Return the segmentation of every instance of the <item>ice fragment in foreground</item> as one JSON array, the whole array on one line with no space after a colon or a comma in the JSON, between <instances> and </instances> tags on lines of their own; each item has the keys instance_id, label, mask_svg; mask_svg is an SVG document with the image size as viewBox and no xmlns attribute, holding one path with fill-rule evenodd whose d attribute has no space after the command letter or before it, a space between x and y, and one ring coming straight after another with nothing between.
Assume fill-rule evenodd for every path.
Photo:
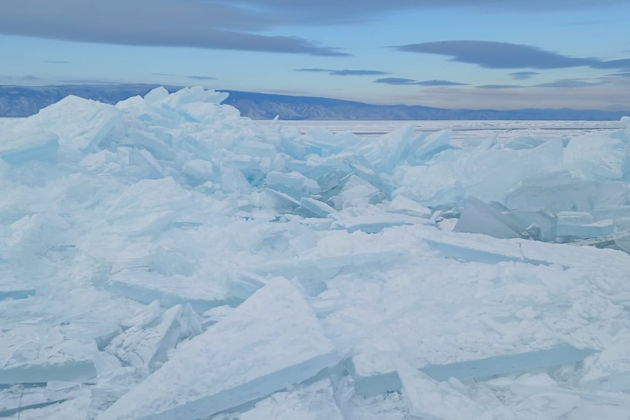
<instances>
[{"instance_id":1,"label":"ice fragment in foreground","mask_svg":"<svg viewBox=\"0 0 630 420\"><path fill-rule=\"evenodd\" d=\"M499 238L517 238L521 237L517 223L514 219L489 205L474 197L470 196L467 200L463 211L460 218L454 228L454 232L481 233Z\"/></svg>"},{"instance_id":2,"label":"ice fragment in foreground","mask_svg":"<svg viewBox=\"0 0 630 420\"><path fill-rule=\"evenodd\" d=\"M105 289L113 293L147 304L157 299L163 307L167 307L179 304L188 303L198 312L202 312L216 306L238 304L258 289L259 285L250 283L245 280L241 281L233 280L221 274L209 275L195 274L191 276L176 274L168 276L142 268L125 268L111 275L110 279L104 283Z\"/></svg>"},{"instance_id":3,"label":"ice fragment in foreground","mask_svg":"<svg viewBox=\"0 0 630 420\"><path fill-rule=\"evenodd\" d=\"M42 383L52 381L73 381L80 382L96 377L96 371L92 358L97 347L92 343L86 343L67 339L56 329L46 331L40 328L28 326L22 326L14 329L0 330L0 385L24 383Z\"/></svg>"},{"instance_id":4,"label":"ice fragment in foreground","mask_svg":"<svg viewBox=\"0 0 630 420\"><path fill-rule=\"evenodd\" d=\"M24 299L30 296L35 295L35 289L24 284L24 281L20 282L14 279L13 277L3 273L0 273L0 301L7 299Z\"/></svg>"},{"instance_id":5,"label":"ice fragment in foreground","mask_svg":"<svg viewBox=\"0 0 630 420\"><path fill-rule=\"evenodd\" d=\"M408 406L409 414L420 418L458 420L466 420L482 418L482 409L468 396L456 389L450 383L437 382L403 361L399 361L397 369L402 383L403 393Z\"/></svg>"},{"instance_id":6,"label":"ice fragment in foreground","mask_svg":"<svg viewBox=\"0 0 630 420\"><path fill-rule=\"evenodd\" d=\"M137 325L130 328L121 335L113 339L106 350L116 356L122 361L132 366L148 368L151 372L158 368L167 358L167 353L181 341L201 333L201 320L189 305L176 305L165 312L147 325Z\"/></svg>"},{"instance_id":7,"label":"ice fragment in foreground","mask_svg":"<svg viewBox=\"0 0 630 420\"><path fill-rule=\"evenodd\" d=\"M354 381L354 385L356 393L364 397L368 397L389 392L400 392L402 387L401 381L396 369L392 356L382 352L364 352L357 355L352 358L352 365L350 369Z\"/></svg>"},{"instance_id":8,"label":"ice fragment in foreground","mask_svg":"<svg viewBox=\"0 0 630 420\"><path fill-rule=\"evenodd\" d=\"M301 383L338 362L338 356L332 344L324 335L318 321L300 292L285 279L275 279L257 292L235 310L202 334L180 345L169 360L159 369L121 398L97 419L99 420L122 419L182 420L203 418L259 399L294 384Z\"/></svg>"},{"instance_id":9,"label":"ice fragment in foreground","mask_svg":"<svg viewBox=\"0 0 630 420\"><path fill-rule=\"evenodd\" d=\"M504 355L469 361L440 365L427 365L420 370L434 379L440 381L444 381L450 378L455 378L463 382L486 380L501 376L521 374L527 372L538 371L580 362L595 352L591 349L579 349L565 344L548 349L510 355Z\"/></svg>"},{"instance_id":10,"label":"ice fragment in foreground","mask_svg":"<svg viewBox=\"0 0 630 420\"><path fill-rule=\"evenodd\" d=\"M239 420L343 420L344 418L336 404L331 383L329 379L325 379L306 386L302 386L287 392L279 392L256 404L255 408L244 413L239 416Z\"/></svg>"}]
</instances>

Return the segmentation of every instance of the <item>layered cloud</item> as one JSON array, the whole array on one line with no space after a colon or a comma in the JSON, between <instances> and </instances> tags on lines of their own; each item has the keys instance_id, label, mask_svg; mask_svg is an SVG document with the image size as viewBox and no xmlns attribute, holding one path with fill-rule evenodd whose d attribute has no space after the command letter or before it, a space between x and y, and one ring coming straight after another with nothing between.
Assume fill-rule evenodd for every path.
<instances>
[{"instance_id":1,"label":"layered cloud","mask_svg":"<svg viewBox=\"0 0 630 420\"><path fill-rule=\"evenodd\" d=\"M442 55L451 57L451 61L474 64L485 68L500 69L518 69L522 68L541 69L554 69L584 66L594 68L608 68L625 69L630 68L630 59L622 59L606 61L595 58L581 57L571 57L532 46L502 42L467 40L454 40L450 41L429 42L403 45L395 48L401 51L418 53Z\"/></svg>"},{"instance_id":2,"label":"layered cloud","mask_svg":"<svg viewBox=\"0 0 630 420\"><path fill-rule=\"evenodd\" d=\"M319 68L300 68L293 71L301 72L305 72L326 73L333 76L365 76L384 75L388 74L387 72L375 70L355 69L345 69L339 70Z\"/></svg>"},{"instance_id":3,"label":"layered cloud","mask_svg":"<svg viewBox=\"0 0 630 420\"><path fill-rule=\"evenodd\" d=\"M315 42L295 36L261 34L261 32L293 25L314 25L344 23L353 23L377 17L382 18L383 13L411 9L446 8L488 9L494 11L523 11L535 13L551 10L574 9L582 7L602 7L607 4L622 3L625 0L602 0L595 2L584 0L532 0L525 2L521 0L480 0L473 2L466 0L336 0L305 1L283 0L144 0L2 0L0 4L0 34L23 35L73 41L152 46L177 46L287 53L297 53L324 56L340 56L349 55L338 49L320 45ZM467 59L459 52L456 57Z\"/></svg>"},{"instance_id":4,"label":"layered cloud","mask_svg":"<svg viewBox=\"0 0 630 420\"><path fill-rule=\"evenodd\" d=\"M0 33L5 34L31 36L73 41L152 46L175 46L288 53L298 53L323 56L343 56L348 54L298 37L263 35L251 32L279 24L280 20L272 15L214 2L194 0L119 0L97 1L71 0L3 0L0 4Z\"/></svg>"},{"instance_id":5,"label":"layered cloud","mask_svg":"<svg viewBox=\"0 0 630 420\"><path fill-rule=\"evenodd\" d=\"M377 83L395 85L407 85L430 86L458 86L467 85L464 83L462 83L444 80L430 80L418 81L413 79L393 77L387 78L381 78L374 81Z\"/></svg>"}]
</instances>

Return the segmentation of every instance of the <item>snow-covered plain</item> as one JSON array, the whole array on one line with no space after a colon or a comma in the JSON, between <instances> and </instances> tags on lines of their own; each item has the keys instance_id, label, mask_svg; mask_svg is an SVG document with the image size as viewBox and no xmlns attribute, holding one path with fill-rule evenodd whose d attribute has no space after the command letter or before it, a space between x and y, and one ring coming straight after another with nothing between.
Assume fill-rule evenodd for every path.
<instances>
[{"instance_id":1,"label":"snow-covered plain","mask_svg":"<svg viewBox=\"0 0 630 420\"><path fill-rule=\"evenodd\" d=\"M239 117L237 109L219 104L227 95L194 87L170 95L162 88L111 106L70 96L27 119L0 119L0 416L16 419L323 420L442 419L629 419L630 406L630 120L610 123L522 123L517 127L486 122L445 127L445 123L407 124L374 122L369 135L358 125L301 126L280 121L260 123Z\"/></svg>"}]
</instances>

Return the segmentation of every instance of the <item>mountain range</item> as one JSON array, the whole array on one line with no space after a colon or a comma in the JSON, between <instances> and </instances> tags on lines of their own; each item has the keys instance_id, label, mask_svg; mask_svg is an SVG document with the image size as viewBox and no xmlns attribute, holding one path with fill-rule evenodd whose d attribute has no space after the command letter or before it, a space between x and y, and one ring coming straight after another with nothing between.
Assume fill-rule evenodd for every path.
<instances>
[{"instance_id":1,"label":"mountain range","mask_svg":"<svg viewBox=\"0 0 630 420\"><path fill-rule=\"evenodd\" d=\"M514 110L470 109L449 109L412 105L379 105L329 98L302 96L295 96L226 90L231 95L223 102L237 108L243 116L255 119L272 119L277 116L285 120L600 120L618 120L625 115L630 115L630 110L623 111L560 109L518 109ZM148 84L94 84L89 85L20 86L0 85L0 117L22 117L35 114L42 108L58 101L68 95L74 95L111 104L135 95L143 95L157 86ZM170 92L181 88L176 86L165 86Z\"/></svg>"}]
</instances>

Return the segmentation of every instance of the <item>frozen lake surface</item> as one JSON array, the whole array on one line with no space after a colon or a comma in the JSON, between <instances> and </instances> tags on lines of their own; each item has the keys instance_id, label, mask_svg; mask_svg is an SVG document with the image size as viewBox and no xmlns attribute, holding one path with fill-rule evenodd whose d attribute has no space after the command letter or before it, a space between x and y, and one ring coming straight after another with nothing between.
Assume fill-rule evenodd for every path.
<instances>
[{"instance_id":1,"label":"frozen lake surface","mask_svg":"<svg viewBox=\"0 0 630 420\"><path fill-rule=\"evenodd\" d=\"M289 127L293 127L304 131L314 128L322 128L335 132L351 132L360 136L379 136L410 125L414 125L416 132L431 132L443 130L452 130L455 137L479 137L491 135L513 134L524 135L569 136L583 133L596 132L608 132L624 128L620 121L543 121L473 120L405 121L299 121L288 120L270 121L260 120L259 124L266 125L280 124Z\"/></svg>"}]
</instances>

